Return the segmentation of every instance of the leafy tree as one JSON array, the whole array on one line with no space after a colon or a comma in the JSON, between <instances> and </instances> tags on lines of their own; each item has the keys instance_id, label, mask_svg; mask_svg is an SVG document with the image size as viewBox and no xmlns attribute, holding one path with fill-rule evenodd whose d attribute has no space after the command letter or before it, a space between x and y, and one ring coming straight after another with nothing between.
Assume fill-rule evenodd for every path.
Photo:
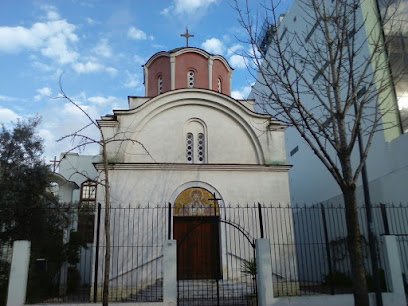
<instances>
[{"instance_id":1,"label":"leafy tree","mask_svg":"<svg viewBox=\"0 0 408 306\"><path fill-rule=\"evenodd\" d=\"M332 176L342 192L346 210L346 221L348 233L348 247L353 277L353 291L356 305L369 305L359 226L356 193L356 186L361 174L365 176L365 162L376 132L380 130L389 129L388 134L393 133L393 138L401 134L400 121L394 96L392 79L390 75L388 58L385 49L388 43L382 32L383 26L394 27L393 22L399 17L393 18L398 6L392 1L383 0L384 15L380 17L376 1L346 0L300 0L296 1L297 8L303 14L290 17L297 20L296 26L286 28L279 25L280 20L276 13L280 1L264 1L262 8L263 16L256 16L250 9L247 0L245 6L236 0L236 8L241 23L246 32L251 49L247 55L250 63L254 64L257 83L253 90L256 100L257 107L295 129ZM263 29L258 25L267 20ZM351 158L356 153L360 153L358 158ZM393 75L394 80L399 76Z\"/></svg>"},{"instance_id":2,"label":"leafy tree","mask_svg":"<svg viewBox=\"0 0 408 306\"><path fill-rule=\"evenodd\" d=\"M43 146L42 139L35 132L36 127L40 124L40 118L36 117L25 120L18 120L10 131L3 124L0 135L0 242L5 243L20 239L35 240L41 227L37 228L38 222L41 217L38 212L32 209L42 207L44 203L44 196L48 183L48 176L49 168L41 158L43 151Z\"/></svg>"},{"instance_id":3,"label":"leafy tree","mask_svg":"<svg viewBox=\"0 0 408 306\"><path fill-rule=\"evenodd\" d=\"M79 247L85 245L79 240L71 241L64 245L64 231L72 221L75 211L74 207L59 203L57 198L48 190L49 184L49 167L42 158L43 150L43 141L36 133L36 129L40 123L39 116L25 120L18 120L11 129L7 129L3 124L0 133L0 246L10 246L14 240L27 240L31 242L31 258L27 299L35 302L51 295L56 287L55 277L59 273L61 265L65 261L72 263L78 262L77 253ZM47 261L47 271L37 271L35 263L36 258L41 258ZM7 273L8 261L1 261L0 268L0 273ZM7 280L7 275L0 275L0 280L4 280L1 285L0 289L6 290L7 285L3 282ZM0 259L2 254L0 248Z\"/></svg>"}]
</instances>

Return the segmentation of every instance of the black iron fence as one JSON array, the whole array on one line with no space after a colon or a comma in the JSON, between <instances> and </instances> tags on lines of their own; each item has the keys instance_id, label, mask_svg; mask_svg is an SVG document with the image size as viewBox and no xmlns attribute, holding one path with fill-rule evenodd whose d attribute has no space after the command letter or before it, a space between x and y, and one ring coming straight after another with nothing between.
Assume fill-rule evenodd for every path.
<instances>
[{"instance_id":1,"label":"black iron fence","mask_svg":"<svg viewBox=\"0 0 408 306\"><path fill-rule=\"evenodd\" d=\"M205 215L175 212L175 208L168 204L161 206L144 206L120 208L112 208L110 212L111 234L111 256L109 284L111 301L127 301L148 302L161 301L163 297L163 242L167 239L176 239L178 243L178 266L188 270L178 271L178 296L180 304L191 304L197 300L204 304L203 298L211 299L210 304L232 304L236 305L256 303L256 261L254 249L255 239L264 237L270 240L275 296L351 293L351 273L347 242L344 207L335 205L293 206L254 205L220 207L218 211ZM70 218L68 223L63 223L49 236L32 242L32 250L27 298L28 302L90 302L102 300L105 254L106 249L104 223L105 209L82 208L68 209ZM408 246L408 206L379 205L373 207L374 229L377 245L377 253L383 290L387 290L385 272L382 239L383 234L396 234L398 238L405 283L408 270L407 250ZM373 290L372 272L369 253L365 206L358 208L368 285ZM11 254L4 246L0 249L1 255L0 276L0 287L7 282L2 271L10 261ZM187 262L198 254L206 254L194 262ZM206 272L201 272L200 267L205 267ZM57 213L65 213L59 209Z\"/></svg>"},{"instance_id":2,"label":"black iron fence","mask_svg":"<svg viewBox=\"0 0 408 306\"><path fill-rule=\"evenodd\" d=\"M7 292L8 284L8 278L10 270L10 266L12 253L12 248L11 244L7 243L6 244L0 245L0 306L6 305Z\"/></svg>"}]
</instances>

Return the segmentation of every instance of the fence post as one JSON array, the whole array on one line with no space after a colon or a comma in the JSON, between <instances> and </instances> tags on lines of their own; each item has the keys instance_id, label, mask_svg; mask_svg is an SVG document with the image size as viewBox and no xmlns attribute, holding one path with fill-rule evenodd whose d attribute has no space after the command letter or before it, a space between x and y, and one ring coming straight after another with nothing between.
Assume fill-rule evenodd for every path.
<instances>
[{"instance_id":1,"label":"fence post","mask_svg":"<svg viewBox=\"0 0 408 306\"><path fill-rule=\"evenodd\" d=\"M163 247L163 302L172 305L177 305L177 240L165 240Z\"/></svg>"},{"instance_id":2,"label":"fence post","mask_svg":"<svg viewBox=\"0 0 408 306\"><path fill-rule=\"evenodd\" d=\"M30 257L30 247L31 243L28 241L19 240L21 241L14 241L13 245L12 260L9 279L8 291L7 302L7 306L17 306L24 305L26 297L27 282L28 278L28 273Z\"/></svg>"},{"instance_id":3,"label":"fence post","mask_svg":"<svg viewBox=\"0 0 408 306\"><path fill-rule=\"evenodd\" d=\"M258 305L262 306L269 305L273 304L274 298L273 288L271 256L270 243L268 239L258 239L255 241L256 249L256 257L257 277L258 301Z\"/></svg>"},{"instance_id":4,"label":"fence post","mask_svg":"<svg viewBox=\"0 0 408 306\"><path fill-rule=\"evenodd\" d=\"M96 236L95 247L95 253L94 280L94 287L93 298L95 304L97 301L97 281L98 273L99 253L99 245L100 227L101 209L101 205L102 204L98 203L97 220Z\"/></svg>"},{"instance_id":5,"label":"fence post","mask_svg":"<svg viewBox=\"0 0 408 306\"><path fill-rule=\"evenodd\" d=\"M261 238L264 238L264 232L263 225L262 212L261 205L259 202L258 205L259 218L260 224L260 230Z\"/></svg>"},{"instance_id":6,"label":"fence post","mask_svg":"<svg viewBox=\"0 0 408 306\"><path fill-rule=\"evenodd\" d=\"M381 213L384 226L385 235L390 235L390 233L388 221L387 215L386 208L385 204L380 204L381 209Z\"/></svg>"},{"instance_id":7,"label":"fence post","mask_svg":"<svg viewBox=\"0 0 408 306\"><path fill-rule=\"evenodd\" d=\"M168 240L171 240L171 224L172 226L171 219L171 203L169 203L168 210Z\"/></svg>"},{"instance_id":8,"label":"fence post","mask_svg":"<svg viewBox=\"0 0 408 306\"><path fill-rule=\"evenodd\" d=\"M388 267L387 279L389 280L391 287L393 298L390 304L395 305L406 305L406 301L403 281L402 276L402 272L400 259L396 236L390 235L384 236L385 242L386 253L387 261L386 263Z\"/></svg>"},{"instance_id":9,"label":"fence post","mask_svg":"<svg viewBox=\"0 0 408 306\"><path fill-rule=\"evenodd\" d=\"M323 223L324 235L326 251L326 254L328 262L329 277L330 281L330 286L331 294L333 295L335 294L334 290L332 272L332 265L331 258L329 241L328 237L327 224L324 206L321 202L321 205L322 219Z\"/></svg>"}]
</instances>

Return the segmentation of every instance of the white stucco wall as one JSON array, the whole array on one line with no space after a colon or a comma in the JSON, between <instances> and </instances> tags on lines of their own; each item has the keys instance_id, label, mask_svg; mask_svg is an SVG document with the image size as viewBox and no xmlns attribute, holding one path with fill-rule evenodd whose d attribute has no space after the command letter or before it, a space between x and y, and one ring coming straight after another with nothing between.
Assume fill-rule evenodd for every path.
<instances>
[{"instance_id":1,"label":"white stucco wall","mask_svg":"<svg viewBox=\"0 0 408 306\"><path fill-rule=\"evenodd\" d=\"M113 162L186 163L186 144L185 125L191 120L196 119L203 123L207 133L206 140L207 163L272 164L285 164L285 149L283 143L283 131L285 127L276 122L270 129L270 117L253 112L239 102L229 97L212 91L193 89L184 89L165 93L146 102L138 108L126 111L115 111L116 120L112 118L103 118L99 123L102 127L106 137L114 137L128 140L123 143L119 142L113 142L108 146L109 157Z\"/></svg>"},{"instance_id":2,"label":"white stucco wall","mask_svg":"<svg viewBox=\"0 0 408 306\"><path fill-rule=\"evenodd\" d=\"M273 166L265 167L253 165L244 166L234 165L158 165L151 166L147 165L123 165L119 164L112 166L110 173L112 205L123 206L145 205L147 203L163 204L174 201L181 191L190 187L201 185L211 192L215 192L221 196L225 204L243 204L260 202L267 204L289 204L289 189L287 172L290 167L284 166ZM99 202L103 203L103 189L99 188L97 197Z\"/></svg>"}]
</instances>

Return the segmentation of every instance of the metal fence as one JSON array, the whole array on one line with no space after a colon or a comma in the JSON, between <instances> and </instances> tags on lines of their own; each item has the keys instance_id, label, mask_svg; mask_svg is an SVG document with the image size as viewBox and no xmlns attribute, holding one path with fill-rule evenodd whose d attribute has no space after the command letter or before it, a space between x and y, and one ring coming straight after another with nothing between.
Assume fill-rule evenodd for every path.
<instances>
[{"instance_id":1,"label":"metal fence","mask_svg":"<svg viewBox=\"0 0 408 306\"><path fill-rule=\"evenodd\" d=\"M0 245L0 306L6 305L7 292L10 267L12 252L12 248L11 244L6 243L8 244Z\"/></svg>"},{"instance_id":2,"label":"metal fence","mask_svg":"<svg viewBox=\"0 0 408 306\"><path fill-rule=\"evenodd\" d=\"M110 301L156 302L162 300L163 296L163 242L167 239L176 239L178 243L178 266L183 267L189 258L204 254L198 263L191 263L194 267L203 266L207 272L197 270L191 275L178 269L178 298L180 304L223 304L244 305L256 303L256 268L254 247L255 239L263 237L270 240L275 296L286 296L348 293L352 291L344 207L335 205L294 206L290 207L252 204L220 207L219 212L208 216L177 216L172 206L168 204L161 206L146 206L119 208L112 208L110 212L111 234L111 257L109 285ZM73 214L70 209L70 223L54 233L56 240L41 239L32 245L27 302L93 302L102 300L105 253L106 249L104 223L105 210L77 208ZM383 290L387 290L383 257L382 234L397 234L398 238L405 282L408 274L407 242L408 224L408 206L379 205L373 206L374 228L377 245L377 253ZM359 207L359 218L369 289L374 290L369 252L365 207ZM0 248L2 259L7 252Z\"/></svg>"},{"instance_id":3,"label":"metal fence","mask_svg":"<svg viewBox=\"0 0 408 306\"><path fill-rule=\"evenodd\" d=\"M320 204L311 206L295 206L291 208L279 208L280 213L293 214L293 228L295 240L297 274L300 292L298 294L303 295L326 294L352 293L352 279L350 261L347 242L347 230L345 218L345 207L341 205L324 205ZM372 207L376 249L376 256L379 267L381 289L387 292L387 286L385 276L384 257L382 239L384 231L381 205ZM371 265L367 228L366 207L358 207L358 213L360 228L360 238L363 250L363 259L366 270L366 275L369 291L374 291L373 275ZM272 247L280 249L282 247L278 244ZM283 285L287 286L282 279Z\"/></svg>"}]
</instances>

